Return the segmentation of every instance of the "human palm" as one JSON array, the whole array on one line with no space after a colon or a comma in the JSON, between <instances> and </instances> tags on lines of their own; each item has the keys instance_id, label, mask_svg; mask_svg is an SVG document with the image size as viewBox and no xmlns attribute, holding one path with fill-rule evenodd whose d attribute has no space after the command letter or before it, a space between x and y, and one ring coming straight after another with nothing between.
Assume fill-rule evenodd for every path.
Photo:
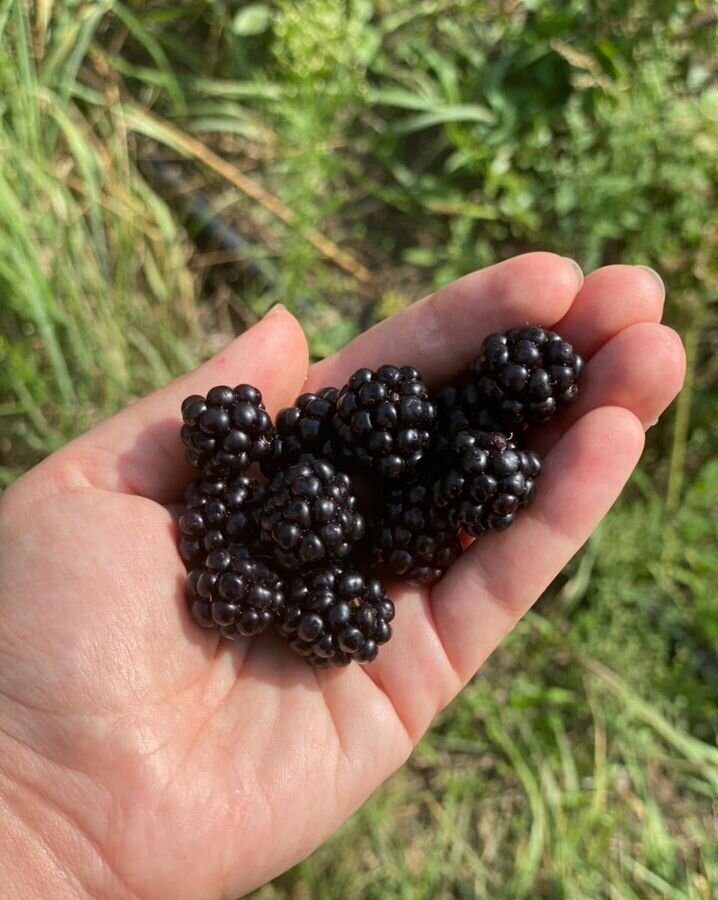
<instances>
[{"instance_id":1,"label":"human palm","mask_svg":"<svg viewBox=\"0 0 718 900\"><path fill-rule=\"evenodd\" d=\"M44 461L7 492L0 504L0 815L9 825L0 857L15 861L19 897L35 896L53 879L55 897L234 898L276 875L313 850L403 762L434 716L455 695L591 533L617 496L641 454L644 428L653 423L681 386L684 356L678 336L660 324L663 293L651 273L622 265L597 271L582 283L571 262L550 254L530 254L468 276L356 340L338 355L307 370L306 344L296 321L277 310L198 370L130 408ZM177 434L181 398L220 383L252 382L262 389L271 410L290 403L301 390L341 383L359 365L415 364L435 387L466 368L485 334L527 321L556 326L588 360L581 399L538 437L546 464L535 502L505 535L484 537L468 550L433 591L391 585L397 612L393 639L370 667L314 671L271 635L230 643L195 627L187 613L172 508L190 475Z\"/></svg>"}]
</instances>

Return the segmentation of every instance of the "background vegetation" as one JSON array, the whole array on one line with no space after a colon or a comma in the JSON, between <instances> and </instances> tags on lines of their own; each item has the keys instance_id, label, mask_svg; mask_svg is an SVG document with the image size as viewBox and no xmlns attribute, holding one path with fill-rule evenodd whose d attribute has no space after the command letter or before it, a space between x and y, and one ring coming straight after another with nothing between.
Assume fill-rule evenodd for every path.
<instances>
[{"instance_id":1,"label":"background vegetation","mask_svg":"<svg viewBox=\"0 0 718 900\"><path fill-rule=\"evenodd\" d=\"M327 354L368 324L466 271L531 248L553 249L573 256L588 270L614 260L653 265L668 282L667 320L685 337L689 352L689 383L678 402L653 431L641 470L598 534L422 743L411 761L334 839L296 869L256 893L258 898L659 898L707 900L718 892L716 843L718 630L715 600L718 461L716 432L718 233L714 210L718 131L714 4L701 0L277 0L271 3L0 0L0 477L5 484L74 434L206 356L280 298L302 318L316 356Z\"/></svg>"}]
</instances>

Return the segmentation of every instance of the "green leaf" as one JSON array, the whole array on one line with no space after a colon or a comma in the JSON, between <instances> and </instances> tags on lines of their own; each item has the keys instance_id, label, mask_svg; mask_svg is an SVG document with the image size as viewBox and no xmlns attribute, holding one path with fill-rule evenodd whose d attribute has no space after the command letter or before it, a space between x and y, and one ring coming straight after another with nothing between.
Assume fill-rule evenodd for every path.
<instances>
[{"instance_id":1,"label":"green leaf","mask_svg":"<svg viewBox=\"0 0 718 900\"><path fill-rule=\"evenodd\" d=\"M406 250L403 255L404 261L409 264L420 267L431 268L437 264L438 258L438 253L432 248L414 247Z\"/></svg>"},{"instance_id":2,"label":"green leaf","mask_svg":"<svg viewBox=\"0 0 718 900\"><path fill-rule=\"evenodd\" d=\"M371 94L371 99L374 104L384 105L411 110L422 110L431 109L435 104L439 98L428 97L423 95L400 88L388 88L373 91Z\"/></svg>"},{"instance_id":3,"label":"green leaf","mask_svg":"<svg viewBox=\"0 0 718 900\"><path fill-rule=\"evenodd\" d=\"M399 134L406 134L443 124L454 122L468 122L486 124L492 124L495 120L493 113L485 107L473 104L463 104L429 110L423 113L408 117L398 122L394 127L394 131Z\"/></svg>"},{"instance_id":4,"label":"green leaf","mask_svg":"<svg viewBox=\"0 0 718 900\"><path fill-rule=\"evenodd\" d=\"M250 4L238 12L234 17L231 28L234 34L244 37L256 35L264 33L269 27L271 20L271 13L267 6L263 4Z\"/></svg>"}]
</instances>

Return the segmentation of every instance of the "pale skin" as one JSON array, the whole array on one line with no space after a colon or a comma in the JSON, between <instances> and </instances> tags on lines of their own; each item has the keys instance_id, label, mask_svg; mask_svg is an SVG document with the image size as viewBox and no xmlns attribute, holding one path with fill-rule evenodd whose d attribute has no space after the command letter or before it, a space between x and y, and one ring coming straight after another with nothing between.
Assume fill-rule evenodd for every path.
<instances>
[{"instance_id":1,"label":"pale skin","mask_svg":"<svg viewBox=\"0 0 718 900\"><path fill-rule=\"evenodd\" d=\"M469 275L378 327L308 371L306 343L299 324L282 308L274 311L201 368L137 403L48 458L16 483L0 500L0 882L4 898L140 898L144 900L236 898L279 874L317 848L404 761L438 712L455 696L595 529L619 494L641 455L645 433L678 393L684 377L684 353L677 334L661 324L663 289L650 271L615 265L582 277L572 262L547 252L525 255ZM181 399L217 384L252 383L260 388L272 413L303 391L343 382L355 368L389 363L417 365L432 386L442 385L469 364L485 334L529 321L557 328L587 359L581 397L535 442L546 461L536 500L510 531L476 541L433 591L390 584L397 609L394 637L371 666L314 672L272 636L231 644L197 628L187 615L172 506L191 476L177 434Z\"/></svg>"}]
</instances>

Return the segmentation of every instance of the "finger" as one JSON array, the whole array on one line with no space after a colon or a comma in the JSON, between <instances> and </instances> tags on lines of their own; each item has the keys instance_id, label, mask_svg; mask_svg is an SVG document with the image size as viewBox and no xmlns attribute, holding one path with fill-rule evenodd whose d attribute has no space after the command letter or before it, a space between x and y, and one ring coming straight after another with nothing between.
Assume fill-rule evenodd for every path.
<instances>
[{"instance_id":1,"label":"finger","mask_svg":"<svg viewBox=\"0 0 718 900\"><path fill-rule=\"evenodd\" d=\"M433 592L432 603L436 632L452 668L466 681L510 631L587 539L616 500L638 461L644 444L643 426L631 411L615 407L604 407L592 411L577 422L563 437L547 457L534 504L521 515L512 529L504 534L493 534L479 540L455 563Z\"/></svg>"},{"instance_id":2,"label":"finger","mask_svg":"<svg viewBox=\"0 0 718 900\"><path fill-rule=\"evenodd\" d=\"M586 389L579 402L567 410L563 421L538 434L540 452L546 452L559 441L563 433L583 416L607 406L625 407L646 427L658 417L674 398L683 382L684 356L680 338L671 330L659 325L644 323L629 327L609 341L587 365ZM426 592L413 590L404 584L392 586L392 597L396 600L397 622L394 638L368 672L396 701L402 720L410 734L417 740L434 715L462 685L462 675L450 664L438 668L434 661L447 659L431 612L437 607L428 601ZM448 590L457 569L475 552L492 558L494 542L498 539L502 548L504 539L493 536L478 541L450 571L436 590L438 594ZM542 475L538 484L540 497L551 497L551 466L556 463L552 454L546 462L548 477ZM519 566L508 555L503 563L524 572L524 555ZM516 538L518 523L508 535L521 553L520 539ZM532 554L539 548L528 540L525 546L532 548ZM558 507L562 501L558 498L552 502ZM536 514L542 514L537 500ZM454 588L458 597L462 588Z\"/></svg>"},{"instance_id":3,"label":"finger","mask_svg":"<svg viewBox=\"0 0 718 900\"><path fill-rule=\"evenodd\" d=\"M328 385L341 386L355 370L361 367L375 368L384 363L417 366L429 385L436 386L446 382L468 367L476 356L482 339L490 332L529 322L552 325L567 312L584 277L575 262L551 253L532 253L517 257L465 276L415 304L404 312L371 328L338 353L312 367L307 389L312 390Z\"/></svg>"},{"instance_id":4,"label":"finger","mask_svg":"<svg viewBox=\"0 0 718 900\"><path fill-rule=\"evenodd\" d=\"M629 326L609 340L590 360L586 367L579 398L562 412L548 427L538 431L532 439L532 447L542 454L546 453L570 426L588 412L602 406L616 406L630 409L646 429L653 425L678 393L683 383L686 365L684 348L680 338L674 330L662 325L645 322Z\"/></svg>"},{"instance_id":5,"label":"finger","mask_svg":"<svg viewBox=\"0 0 718 900\"><path fill-rule=\"evenodd\" d=\"M436 714L459 692L465 681L453 667L444 650L436 627L429 589L413 587L397 579L385 583L386 590L395 605L395 617L391 625L393 634L390 642L382 647L376 660L362 671L391 699L397 716L413 742L417 743Z\"/></svg>"},{"instance_id":6,"label":"finger","mask_svg":"<svg viewBox=\"0 0 718 900\"><path fill-rule=\"evenodd\" d=\"M179 438L181 401L193 392L203 394L217 384L251 383L260 389L270 413L292 401L301 388L307 373L308 353L305 337L296 319L283 308L278 308L203 365L140 401L76 440L55 456L53 464L70 462L81 469L83 476L95 487L141 495L163 503L176 500L195 471L184 460L184 448Z\"/></svg>"},{"instance_id":7,"label":"finger","mask_svg":"<svg viewBox=\"0 0 718 900\"><path fill-rule=\"evenodd\" d=\"M617 333L630 326L642 322L660 322L664 306L665 289L659 276L652 270L637 266L614 265L599 269L587 276L582 287L568 311L555 326L555 330L574 345L577 350L587 360Z\"/></svg>"}]
</instances>

